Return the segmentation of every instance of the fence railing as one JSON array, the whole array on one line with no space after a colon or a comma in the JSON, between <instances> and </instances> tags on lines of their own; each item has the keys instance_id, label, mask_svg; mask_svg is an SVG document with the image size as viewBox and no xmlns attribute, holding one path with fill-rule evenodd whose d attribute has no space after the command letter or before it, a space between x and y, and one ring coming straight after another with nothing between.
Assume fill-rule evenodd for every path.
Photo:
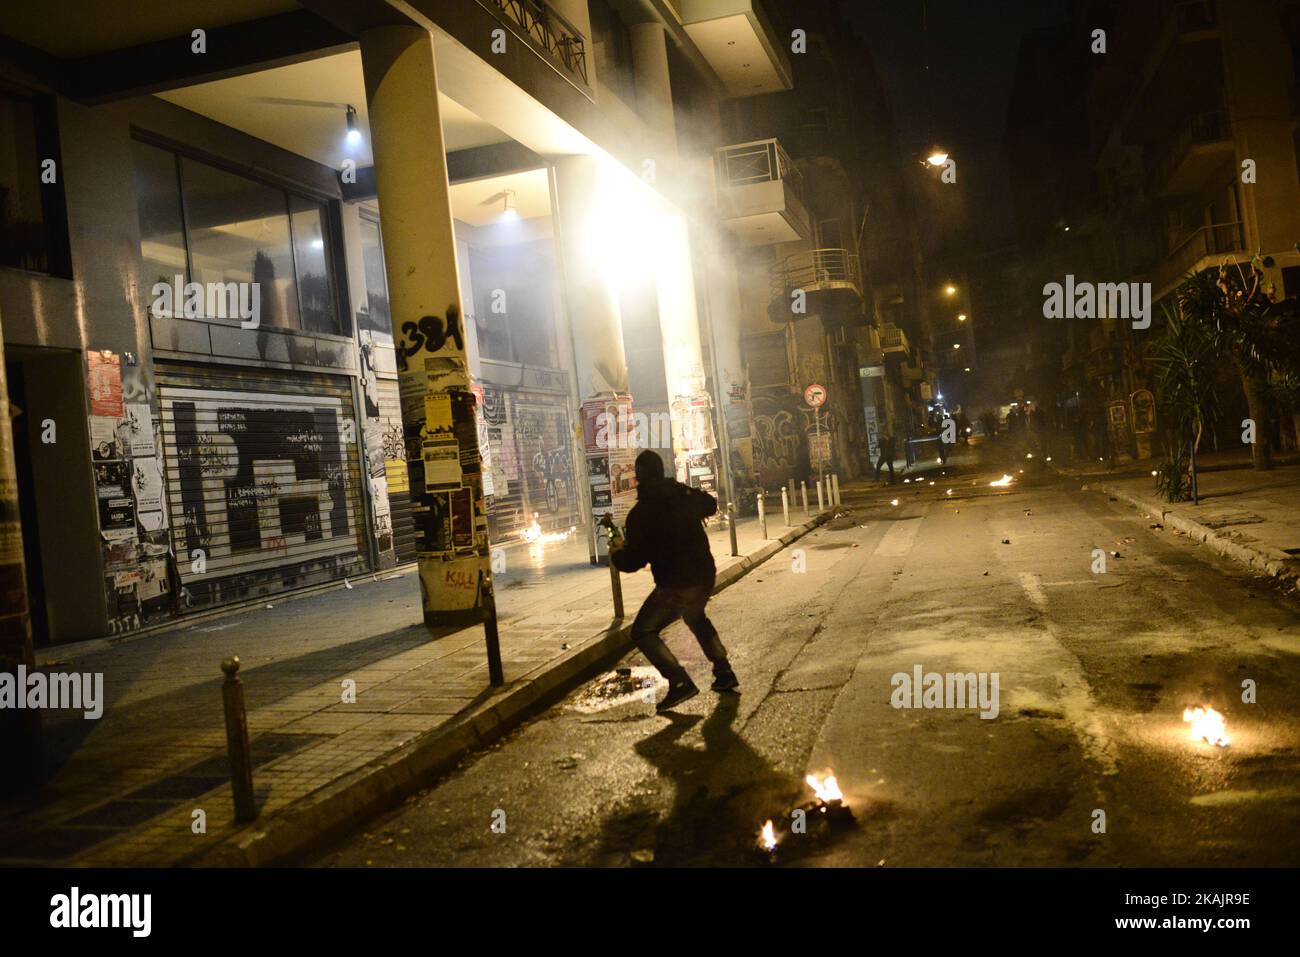
<instances>
[{"instance_id":1,"label":"fence railing","mask_svg":"<svg viewBox=\"0 0 1300 957\"><path fill-rule=\"evenodd\" d=\"M722 147L716 152L719 187L737 187L765 182L784 180L799 200L803 202L803 189L802 176L778 141L773 138Z\"/></svg>"},{"instance_id":2,"label":"fence railing","mask_svg":"<svg viewBox=\"0 0 1300 957\"><path fill-rule=\"evenodd\" d=\"M534 48L586 86L590 86L588 75L585 40L582 34L548 4L540 0L477 0L482 4L506 19L520 30Z\"/></svg>"},{"instance_id":3,"label":"fence railing","mask_svg":"<svg viewBox=\"0 0 1300 957\"><path fill-rule=\"evenodd\" d=\"M1210 144L1231 139L1231 127L1225 110L1217 109L1197 114L1191 117L1175 139L1171 141L1160 157L1151 174L1150 185L1157 188L1165 184L1172 175L1176 167L1183 161L1194 146Z\"/></svg>"},{"instance_id":4,"label":"fence railing","mask_svg":"<svg viewBox=\"0 0 1300 957\"><path fill-rule=\"evenodd\" d=\"M842 248L825 248L798 252L773 265L770 272L772 299L784 299L791 290L798 288L806 292L834 288L853 287L860 295L862 290L860 276L858 256Z\"/></svg>"},{"instance_id":5,"label":"fence railing","mask_svg":"<svg viewBox=\"0 0 1300 957\"><path fill-rule=\"evenodd\" d=\"M1186 276L1197 263L1208 256L1238 254L1245 251L1240 221L1202 227L1194 231L1176 245L1167 257L1154 268L1152 275L1152 281L1156 292Z\"/></svg>"}]
</instances>

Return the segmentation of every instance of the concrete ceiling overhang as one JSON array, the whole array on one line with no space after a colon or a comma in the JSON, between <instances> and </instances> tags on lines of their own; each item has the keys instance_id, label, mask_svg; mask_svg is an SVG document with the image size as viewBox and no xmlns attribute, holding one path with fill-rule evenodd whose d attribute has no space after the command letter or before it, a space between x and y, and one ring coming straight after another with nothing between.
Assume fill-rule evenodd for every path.
<instances>
[{"instance_id":1,"label":"concrete ceiling overhang","mask_svg":"<svg viewBox=\"0 0 1300 957\"><path fill-rule=\"evenodd\" d=\"M161 93L160 97L177 105L338 170L348 158L361 167L373 164L364 81L359 50L352 51ZM511 138L441 92L438 99L447 151L457 151L506 142ZM354 106L362 142L352 149L346 144L346 106Z\"/></svg>"},{"instance_id":2,"label":"concrete ceiling overhang","mask_svg":"<svg viewBox=\"0 0 1300 957\"><path fill-rule=\"evenodd\" d=\"M680 5L682 21L686 32L720 79L731 96L744 97L791 89L794 84L791 69L783 44L776 36L755 0L682 0Z\"/></svg>"}]
</instances>

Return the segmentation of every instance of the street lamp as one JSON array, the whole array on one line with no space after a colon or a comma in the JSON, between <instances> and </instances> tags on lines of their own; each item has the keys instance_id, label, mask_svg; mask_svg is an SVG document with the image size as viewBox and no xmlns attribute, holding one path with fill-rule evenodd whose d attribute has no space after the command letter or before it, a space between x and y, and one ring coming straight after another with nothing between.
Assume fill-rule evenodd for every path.
<instances>
[{"instance_id":1,"label":"street lamp","mask_svg":"<svg viewBox=\"0 0 1300 957\"><path fill-rule=\"evenodd\" d=\"M945 291L946 295L950 296L950 297L955 295L957 291L956 287L950 284L946 286Z\"/></svg>"},{"instance_id":2,"label":"street lamp","mask_svg":"<svg viewBox=\"0 0 1300 957\"><path fill-rule=\"evenodd\" d=\"M931 153L927 158L927 162L932 166L937 167L941 167L945 165L949 158L949 154L941 148L936 146L932 149Z\"/></svg>"},{"instance_id":3,"label":"street lamp","mask_svg":"<svg viewBox=\"0 0 1300 957\"><path fill-rule=\"evenodd\" d=\"M959 314L957 318L959 322L965 322L967 318L967 314Z\"/></svg>"}]
</instances>

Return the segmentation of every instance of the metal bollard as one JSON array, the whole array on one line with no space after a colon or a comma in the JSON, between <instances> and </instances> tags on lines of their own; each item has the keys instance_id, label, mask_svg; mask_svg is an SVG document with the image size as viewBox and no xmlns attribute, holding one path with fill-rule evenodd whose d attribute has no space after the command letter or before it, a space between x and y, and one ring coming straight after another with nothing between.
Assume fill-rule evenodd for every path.
<instances>
[{"instance_id":1,"label":"metal bollard","mask_svg":"<svg viewBox=\"0 0 1300 957\"><path fill-rule=\"evenodd\" d=\"M497 612L495 601L494 585L490 571L480 573L480 588L483 596L484 624L490 685L496 687L504 684L504 679L500 648Z\"/></svg>"},{"instance_id":2,"label":"metal bollard","mask_svg":"<svg viewBox=\"0 0 1300 957\"><path fill-rule=\"evenodd\" d=\"M728 502L727 509L730 540L731 556L738 556L738 550L736 524L736 514L734 502Z\"/></svg>"},{"instance_id":3,"label":"metal bollard","mask_svg":"<svg viewBox=\"0 0 1300 957\"><path fill-rule=\"evenodd\" d=\"M242 682L238 675L240 664L239 658L233 656L222 662L221 668L226 676L222 688L229 762L236 820L242 822L252 821L258 816L253 790L251 754Z\"/></svg>"},{"instance_id":4,"label":"metal bollard","mask_svg":"<svg viewBox=\"0 0 1300 957\"><path fill-rule=\"evenodd\" d=\"M625 616L620 574L618 569L611 560L610 565L611 580L613 597L614 612L616 620L622 620Z\"/></svg>"},{"instance_id":5,"label":"metal bollard","mask_svg":"<svg viewBox=\"0 0 1300 957\"><path fill-rule=\"evenodd\" d=\"M757 508L761 539L768 540L765 511L764 493L760 490L757 496Z\"/></svg>"},{"instance_id":6,"label":"metal bollard","mask_svg":"<svg viewBox=\"0 0 1300 957\"><path fill-rule=\"evenodd\" d=\"M838 478L838 474L833 474L831 478L833 490L833 495L834 503L837 507L842 505L842 501Z\"/></svg>"},{"instance_id":7,"label":"metal bollard","mask_svg":"<svg viewBox=\"0 0 1300 957\"><path fill-rule=\"evenodd\" d=\"M805 522L809 517L808 497L805 479L801 480L800 484L803 510Z\"/></svg>"},{"instance_id":8,"label":"metal bollard","mask_svg":"<svg viewBox=\"0 0 1300 957\"><path fill-rule=\"evenodd\" d=\"M820 478L816 482L817 504L819 515L824 509L824 498L822 482Z\"/></svg>"},{"instance_id":9,"label":"metal bollard","mask_svg":"<svg viewBox=\"0 0 1300 957\"><path fill-rule=\"evenodd\" d=\"M781 492L783 515L785 527L789 527L791 523L790 522L789 501L786 487L782 487Z\"/></svg>"}]
</instances>

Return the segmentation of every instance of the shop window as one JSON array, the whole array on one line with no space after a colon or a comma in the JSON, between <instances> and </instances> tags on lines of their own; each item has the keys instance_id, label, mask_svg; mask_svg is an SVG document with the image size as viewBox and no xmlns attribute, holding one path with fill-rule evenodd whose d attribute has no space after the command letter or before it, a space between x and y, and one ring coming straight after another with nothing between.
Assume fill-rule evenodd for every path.
<instances>
[{"instance_id":1,"label":"shop window","mask_svg":"<svg viewBox=\"0 0 1300 957\"><path fill-rule=\"evenodd\" d=\"M57 152L57 137L52 103L43 98L22 96L0 89L0 265L71 278L62 185L62 173Z\"/></svg>"},{"instance_id":2,"label":"shop window","mask_svg":"<svg viewBox=\"0 0 1300 957\"><path fill-rule=\"evenodd\" d=\"M363 215L360 220L360 230L367 308L359 317L361 329L372 333L379 342L391 345L393 340L387 281L382 246L382 240L379 223Z\"/></svg>"},{"instance_id":3,"label":"shop window","mask_svg":"<svg viewBox=\"0 0 1300 957\"><path fill-rule=\"evenodd\" d=\"M135 144L135 186L147 283L174 282L177 275L210 289L231 284L256 283L260 328L278 328L329 334L347 334L340 321L334 275L329 212L325 203L235 174L210 164L139 142ZM243 318L223 309L225 298L205 295L194 317L207 320L235 320ZM172 311L180 314L179 302Z\"/></svg>"}]
</instances>

